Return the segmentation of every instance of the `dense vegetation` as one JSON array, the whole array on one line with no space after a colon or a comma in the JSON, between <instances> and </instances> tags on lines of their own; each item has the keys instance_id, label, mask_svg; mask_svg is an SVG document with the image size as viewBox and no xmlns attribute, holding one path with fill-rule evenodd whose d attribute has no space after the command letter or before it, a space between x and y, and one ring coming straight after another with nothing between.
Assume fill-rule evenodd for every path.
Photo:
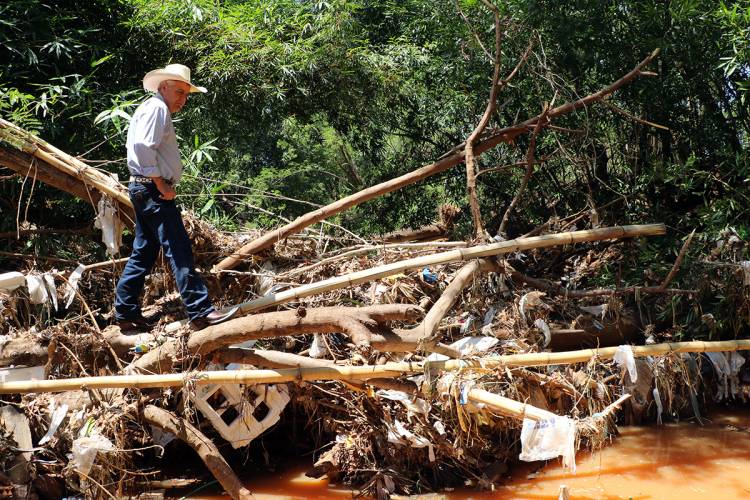
<instances>
[{"instance_id":1,"label":"dense vegetation","mask_svg":"<svg viewBox=\"0 0 750 500\"><path fill-rule=\"evenodd\" d=\"M41 2L37 0L5 0L0 9L0 113L70 153L106 161L101 167L125 175L123 142L129 115L144 96L139 84L145 71L176 61L192 66L195 80L209 88L211 93L193 98L177 124L189 177L181 188L183 202L225 228L270 227L359 190L428 164L467 138L486 106L493 61L484 50L493 46L492 17L480 0L318 1L105 0ZM562 102L595 91L619 78L656 47L663 51L651 69L659 75L640 79L618 92L609 102L563 118L539 138L536 157L544 158L508 231L517 235L555 215L564 216L619 200L601 215L603 223L668 222L673 238L643 253L661 271L668 269L680 239L695 227L705 242L731 226L743 240L750 237L750 199L747 191L750 73L750 1L678 0L510 0L498 3L507 22L503 42L503 74L509 73L530 41L534 43L533 54L511 85L502 90L492 126L503 126L539 113L544 102ZM361 236L428 223L444 201L467 206L464 170L460 167L337 216L334 221ZM40 187L29 201L19 180L0 183L0 231L16 228L18 203L29 204L25 212L30 223L53 226L80 225L92 219L89 206ZM478 176L480 201L487 228L495 232L524 172L508 167ZM525 154L528 138L521 137L516 144L501 146L479 158L479 170L516 163ZM466 209L459 222L459 236L470 235L471 221Z\"/></svg>"}]
</instances>

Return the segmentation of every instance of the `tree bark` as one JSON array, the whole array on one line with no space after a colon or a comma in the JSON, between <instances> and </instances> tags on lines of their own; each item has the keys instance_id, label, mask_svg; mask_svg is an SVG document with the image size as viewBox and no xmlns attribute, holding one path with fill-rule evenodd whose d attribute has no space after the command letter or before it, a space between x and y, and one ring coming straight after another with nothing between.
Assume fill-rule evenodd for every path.
<instances>
[{"instance_id":1,"label":"tree bark","mask_svg":"<svg viewBox=\"0 0 750 500\"><path fill-rule=\"evenodd\" d=\"M390 321L414 321L422 317L423 312L418 306L394 304L358 308L336 307L326 307L307 310L303 313L292 310L258 314L239 318L195 332L189 338L184 349L177 340L171 340L150 351L135 362L125 371L129 373L161 373L172 370L173 360L184 355L200 355L205 357L223 347L248 340L314 333L329 333L340 332L349 335L356 344L369 345L378 350L410 351L417 345L418 337L414 336L400 336L390 331L383 323Z\"/></svg>"},{"instance_id":2,"label":"tree bark","mask_svg":"<svg viewBox=\"0 0 750 500\"><path fill-rule=\"evenodd\" d=\"M143 415L144 419L151 424L163 430L174 434L180 439L194 449L209 470L233 499L245 500L255 498L252 494L242 483L222 456L215 444L187 421L166 410L153 405L148 405L144 410Z\"/></svg>"}]
</instances>

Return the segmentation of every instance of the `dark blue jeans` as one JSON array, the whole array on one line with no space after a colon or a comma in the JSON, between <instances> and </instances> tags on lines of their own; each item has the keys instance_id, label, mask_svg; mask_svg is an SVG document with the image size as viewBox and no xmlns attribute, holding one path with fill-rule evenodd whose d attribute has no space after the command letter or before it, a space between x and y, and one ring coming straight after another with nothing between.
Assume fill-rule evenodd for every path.
<instances>
[{"instance_id":1,"label":"dark blue jeans","mask_svg":"<svg viewBox=\"0 0 750 500\"><path fill-rule=\"evenodd\" d=\"M168 201L160 199L160 193L154 184L144 184L131 182L129 186L129 195L134 207L135 215L135 238L133 242L133 250L116 288L115 307L115 317L118 321L135 319L141 317L140 296L144 287L145 277L151 270L158 256L160 247L170 263L177 286L190 320L205 316L214 310L209 298L208 291L201 277L195 270L191 244L183 223L179 209L174 200Z\"/></svg>"}]
</instances>

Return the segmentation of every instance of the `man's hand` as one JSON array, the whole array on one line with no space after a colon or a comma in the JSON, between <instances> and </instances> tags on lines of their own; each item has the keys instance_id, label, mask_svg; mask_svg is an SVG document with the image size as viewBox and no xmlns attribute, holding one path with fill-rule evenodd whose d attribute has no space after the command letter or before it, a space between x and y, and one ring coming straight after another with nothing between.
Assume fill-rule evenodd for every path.
<instances>
[{"instance_id":1,"label":"man's hand","mask_svg":"<svg viewBox=\"0 0 750 500\"><path fill-rule=\"evenodd\" d=\"M173 186L164 181L163 177L151 177L158 189L161 194L160 198L167 201L174 200L176 196L176 192L173 187Z\"/></svg>"}]
</instances>

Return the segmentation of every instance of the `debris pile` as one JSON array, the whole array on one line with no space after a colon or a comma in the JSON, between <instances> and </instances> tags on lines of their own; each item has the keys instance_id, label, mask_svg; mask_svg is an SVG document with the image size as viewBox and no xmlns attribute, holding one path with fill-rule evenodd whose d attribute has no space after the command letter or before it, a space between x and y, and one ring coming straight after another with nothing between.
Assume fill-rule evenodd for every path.
<instances>
[{"instance_id":1,"label":"debris pile","mask_svg":"<svg viewBox=\"0 0 750 500\"><path fill-rule=\"evenodd\" d=\"M250 451L259 435L296 426L313 455L309 474L351 484L366 493L381 496L465 485L490 489L519 460L547 460L558 456L574 471L576 449L603 446L618 431L615 423L702 416L705 394L744 398L743 355L732 350L749 348L740 341L703 355L676 352L681 344L671 344L664 355L646 357L639 349L658 351L664 333L643 322L669 294L644 295L632 311L636 295L612 289L609 294L575 297L575 290L554 283L585 283L600 268L635 250L630 243L610 240L560 248L522 250L503 260L489 258L408 268L373 280L286 302L275 312L258 312L195 333L172 322L181 316L178 296L161 296L147 310L161 318L154 330L127 337L106 323L115 263L82 272L74 301L63 301L73 270L48 272L55 286L46 289L59 300L36 303L16 273L5 281L20 285L2 292L4 314L17 320L5 322L0 353L3 369L3 456L13 457L4 470L26 470L27 476L11 480L17 494L29 487L48 495L61 490L98 496L133 494L157 484L183 485L193 477L168 477L159 462L176 438L193 447L228 493L238 498L248 493L233 471L232 455L215 463L222 443ZM336 248L335 240L326 242L327 253L317 255L307 239L277 242L278 255L221 277L220 300L227 305L270 296L332 278L431 255L453 242ZM527 261L526 274L550 268L550 258L566 260L562 277L545 274L545 292L511 264ZM194 239L214 244L227 240L204 223L193 223ZM148 289L167 290L161 271L149 276ZM27 427L25 444L12 436L18 425ZM633 348L627 345L641 340L645 330L652 344ZM45 270L24 269L25 279ZM174 372L174 381L151 380ZM715 350L709 342L691 350ZM37 384L74 383L52 388ZM19 365L36 365L34 374ZM23 360L36 353L33 364Z\"/></svg>"}]
</instances>

